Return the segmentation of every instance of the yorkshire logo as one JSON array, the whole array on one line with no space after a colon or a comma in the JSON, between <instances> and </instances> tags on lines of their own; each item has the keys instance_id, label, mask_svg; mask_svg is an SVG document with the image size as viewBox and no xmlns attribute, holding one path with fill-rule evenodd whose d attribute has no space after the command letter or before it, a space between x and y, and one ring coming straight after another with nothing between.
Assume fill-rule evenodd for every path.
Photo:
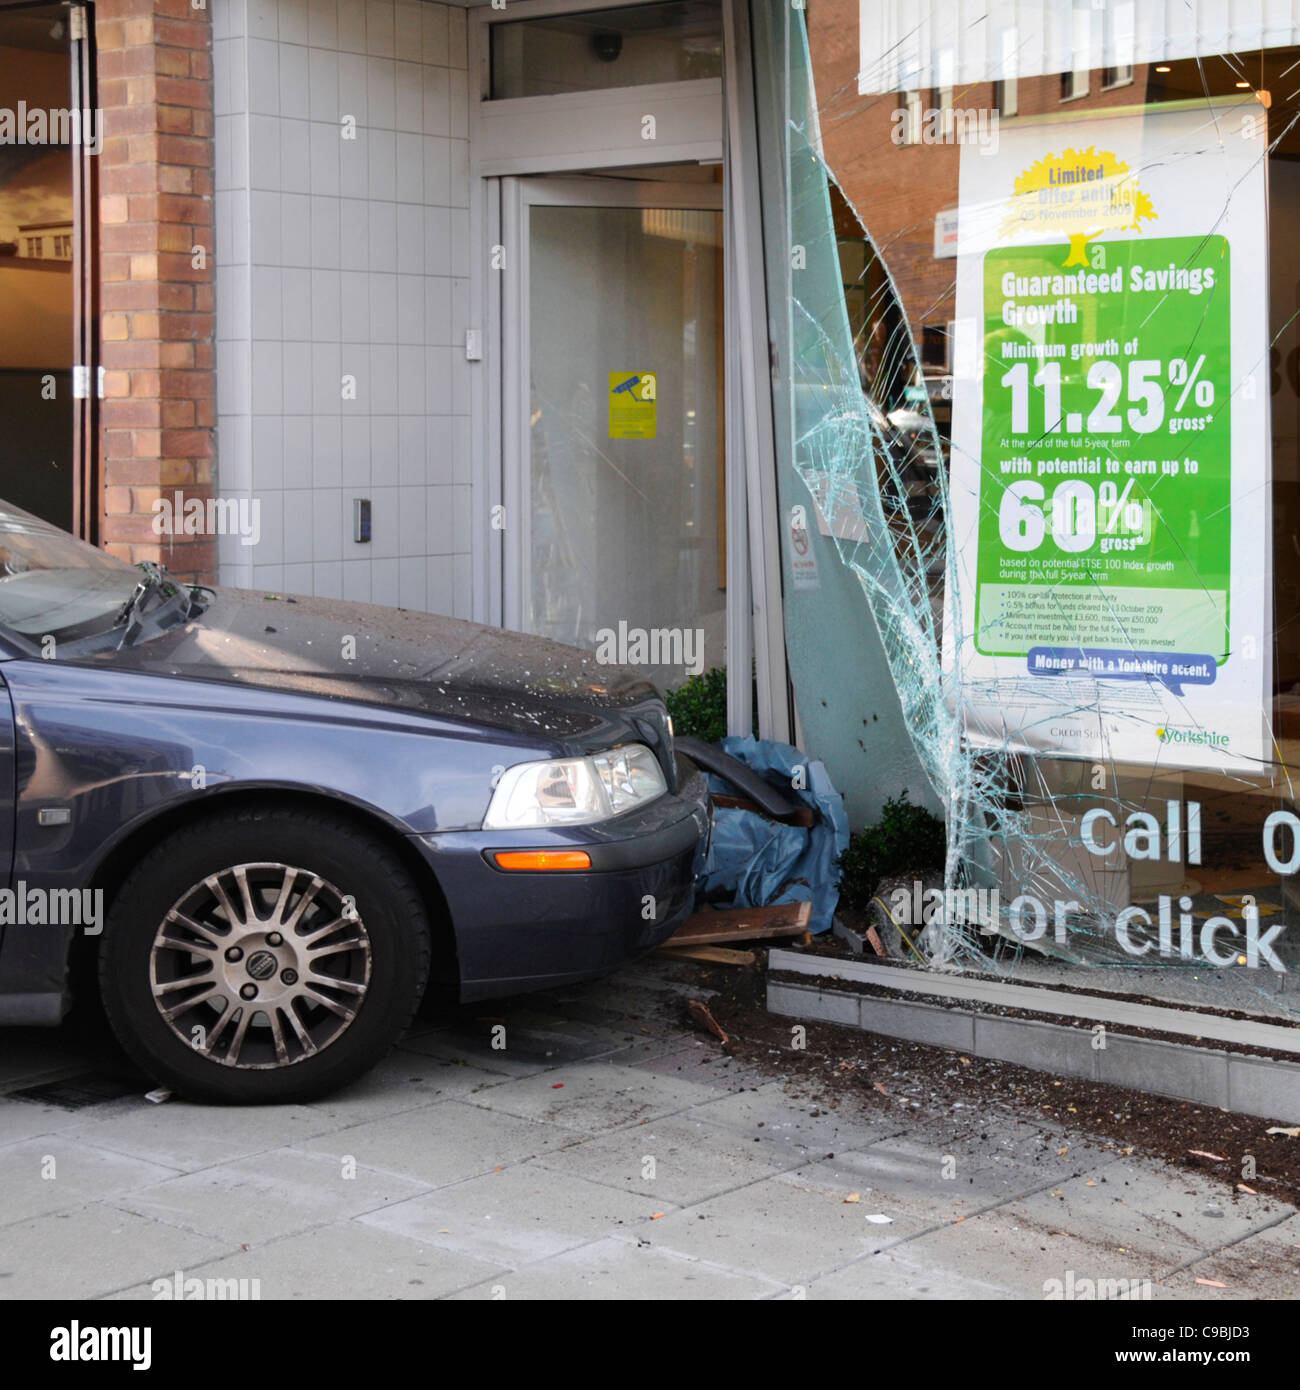
<instances>
[{"instance_id":1,"label":"yorkshire logo","mask_svg":"<svg viewBox=\"0 0 1300 1390\"><path fill-rule=\"evenodd\" d=\"M1069 255L1062 265L1100 268L1105 262L1090 263L1086 245L1106 233L1124 230L1142 231L1141 222L1158 217L1149 196L1143 192L1129 165L1114 154L1091 146L1082 150L1071 147L1042 157L1015 179L1013 196L1001 228L1001 237L1061 233L1069 238Z\"/></svg>"},{"instance_id":2,"label":"yorkshire logo","mask_svg":"<svg viewBox=\"0 0 1300 1390\"><path fill-rule=\"evenodd\" d=\"M1197 728L1179 729L1167 726L1159 726L1155 732L1157 739L1167 745L1188 745L1207 746L1223 748L1230 744L1230 736L1213 730Z\"/></svg>"}]
</instances>

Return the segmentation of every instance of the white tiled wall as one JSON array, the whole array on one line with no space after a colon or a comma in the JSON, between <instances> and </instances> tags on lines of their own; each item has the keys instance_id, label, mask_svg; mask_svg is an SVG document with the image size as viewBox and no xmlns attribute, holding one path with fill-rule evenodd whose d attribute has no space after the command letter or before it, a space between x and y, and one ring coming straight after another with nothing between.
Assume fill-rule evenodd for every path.
<instances>
[{"instance_id":1,"label":"white tiled wall","mask_svg":"<svg viewBox=\"0 0 1300 1390\"><path fill-rule=\"evenodd\" d=\"M221 582L470 616L469 368L462 349L468 309L468 167L465 11L420 0L211 0L214 25L218 477L221 496L250 495L261 502L261 539L255 547L221 537ZM367 545L352 541L353 498L371 498L373 538Z\"/></svg>"}]
</instances>

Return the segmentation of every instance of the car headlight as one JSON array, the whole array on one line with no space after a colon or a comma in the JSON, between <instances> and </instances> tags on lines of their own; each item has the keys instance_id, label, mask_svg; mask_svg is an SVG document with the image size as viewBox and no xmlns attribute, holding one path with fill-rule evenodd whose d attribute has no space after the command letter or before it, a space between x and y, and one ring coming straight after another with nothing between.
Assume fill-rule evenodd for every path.
<instances>
[{"instance_id":1,"label":"car headlight","mask_svg":"<svg viewBox=\"0 0 1300 1390\"><path fill-rule=\"evenodd\" d=\"M593 823L606 820L657 798L668 790L662 771L652 752L642 744L628 744L593 756L524 763L509 768L501 775L482 824L485 829L512 829Z\"/></svg>"}]
</instances>

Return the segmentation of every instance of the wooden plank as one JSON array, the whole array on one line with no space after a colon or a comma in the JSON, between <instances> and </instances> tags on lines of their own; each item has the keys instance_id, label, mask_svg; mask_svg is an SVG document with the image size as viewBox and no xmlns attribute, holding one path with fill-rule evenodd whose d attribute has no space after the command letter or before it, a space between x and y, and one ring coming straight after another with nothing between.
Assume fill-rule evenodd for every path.
<instances>
[{"instance_id":1,"label":"wooden plank","mask_svg":"<svg viewBox=\"0 0 1300 1390\"><path fill-rule=\"evenodd\" d=\"M755 908L733 908L695 913L665 944L673 946L696 945L785 937L802 937L807 931L812 909L810 901Z\"/></svg>"},{"instance_id":2,"label":"wooden plank","mask_svg":"<svg viewBox=\"0 0 1300 1390\"><path fill-rule=\"evenodd\" d=\"M693 946L674 948L663 945L654 952L656 956L674 959L685 959L719 964L738 965L753 965L757 956L751 951L737 950L715 946Z\"/></svg>"},{"instance_id":3,"label":"wooden plank","mask_svg":"<svg viewBox=\"0 0 1300 1390\"><path fill-rule=\"evenodd\" d=\"M700 1001L690 1000L687 1007L694 1022L700 1027L716 1036L725 1047L729 1040L727 1033L723 1030L706 1005Z\"/></svg>"}]
</instances>

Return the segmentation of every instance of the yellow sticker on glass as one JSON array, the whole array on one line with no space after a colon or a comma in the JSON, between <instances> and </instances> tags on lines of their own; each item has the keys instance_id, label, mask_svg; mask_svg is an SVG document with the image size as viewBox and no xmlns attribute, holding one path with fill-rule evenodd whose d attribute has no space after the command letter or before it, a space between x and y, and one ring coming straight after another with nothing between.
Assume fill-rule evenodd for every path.
<instances>
[{"instance_id":1,"label":"yellow sticker on glass","mask_svg":"<svg viewBox=\"0 0 1300 1390\"><path fill-rule=\"evenodd\" d=\"M609 372L609 418L608 437L612 439L656 439L656 373L625 371Z\"/></svg>"}]
</instances>

